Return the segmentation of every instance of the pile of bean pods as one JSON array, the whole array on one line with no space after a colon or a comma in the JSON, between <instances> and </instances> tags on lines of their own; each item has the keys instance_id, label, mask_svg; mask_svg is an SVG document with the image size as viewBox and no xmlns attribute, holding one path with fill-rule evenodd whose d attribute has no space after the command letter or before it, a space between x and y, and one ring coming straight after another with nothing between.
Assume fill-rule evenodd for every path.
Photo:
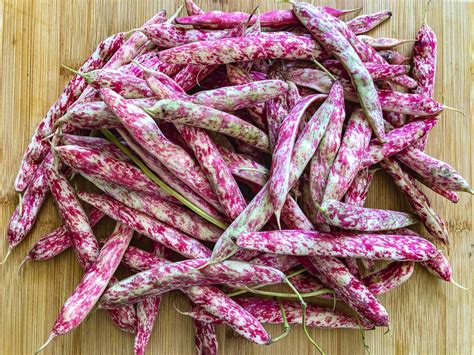
<instances>
[{"instance_id":1,"label":"pile of bean pods","mask_svg":"<svg viewBox=\"0 0 474 355\"><path fill-rule=\"evenodd\" d=\"M55 201L63 224L37 241L22 263L50 259L71 247L84 271L83 279L64 304L46 343L73 330L97 307L104 310L121 330L135 334L135 354L143 354L158 314L162 295L177 289L186 295L192 305L186 314L193 320L197 354L217 354L216 324L225 324L253 343L267 345L286 337L292 324L302 325L310 341L322 352L305 327L370 329L389 326L389 314L376 297L393 289L409 279L417 263L441 279L453 283L451 266L435 243L449 244L447 227L419 186L424 185L452 202L458 202L458 192L474 192L464 178L449 165L424 153L428 135L447 107L433 98L436 60L436 35L425 22L418 32L410 60L393 49L408 40L376 38L364 34L391 17L390 10L344 19L357 10L340 10L298 2L291 9L249 14L240 12L203 11L191 0L186 0L187 17L158 13L140 28L106 38L77 71L38 126L25 153L14 185L22 199L10 220L8 235L9 253L28 235L49 193ZM375 172L386 171L412 208L411 213L363 207ZM99 242L92 228L105 216L117 222L113 233ZM78 191L72 179L80 175L96 186L102 193ZM352 311L344 313L332 307L315 304L317 297L346 303ZM133 237L145 236L154 242L151 251L129 245ZM263 324L283 324L283 334L272 339ZM428 234L421 236L406 227L422 222ZM121 264L132 276L121 280L113 275ZM286 292L272 292L262 286L285 283Z\"/></svg>"}]
</instances>

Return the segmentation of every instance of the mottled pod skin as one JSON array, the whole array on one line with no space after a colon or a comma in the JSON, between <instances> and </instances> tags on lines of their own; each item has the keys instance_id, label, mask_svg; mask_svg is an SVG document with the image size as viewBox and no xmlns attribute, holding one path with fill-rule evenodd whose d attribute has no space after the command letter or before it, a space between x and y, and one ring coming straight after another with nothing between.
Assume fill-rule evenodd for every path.
<instances>
[{"instance_id":1,"label":"mottled pod skin","mask_svg":"<svg viewBox=\"0 0 474 355\"><path fill-rule=\"evenodd\" d=\"M94 102L89 102L78 104L71 108L58 122L69 124L82 129L91 129L114 128L120 126L120 121L113 113L103 101L92 101ZM157 98L141 98L139 99L133 99L126 101L140 108L144 108L153 106L157 102Z\"/></svg>"},{"instance_id":2,"label":"mottled pod skin","mask_svg":"<svg viewBox=\"0 0 474 355\"><path fill-rule=\"evenodd\" d=\"M165 224L143 213L128 207L113 199L107 196L102 196L90 193L79 193L79 197L84 201L102 211L115 220L129 226L141 234L145 235L151 239L160 243L182 255L189 258L204 257L208 257L210 253L209 249L196 240L190 237L176 229Z\"/></svg>"},{"instance_id":3,"label":"mottled pod skin","mask_svg":"<svg viewBox=\"0 0 474 355\"><path fill-rule=\"evenodd\" d=\"M342 86L334 84L332 90L334 90L333 95L335 109L330 119L329 125L319 146L311 160L309 182L310 193L313 204L319 205L321 203L328 175L338 151L341 143L341 138L343 125L345 118L345 112Z\"/></svg>"},{"instance_id":4,"label":"mottled pod skin","mask_svg":"<svg viewBox=\"0 0 474 355\"><path fill-rule=\"evenodd\" d=\"M418 149L414 146L411 146L399 152L396 156L397 160L399 161L416 173L430 186L435 186L441 189L447 190L462 191L472 193L473 190L466 180L461 175L461 174L448 164L432 157L424 153L422 150Z\"/></svg>"},{"instance_id":5,"label":"mottled pod skin","mask_svg":"<svg viewBox=\"0 0 474 355\"><path fill-rule=\"evenodd\" d=\"M61 143L65 145L75 145L84 146L93 149L101 151L103 154L112 158L127 162L131 162L131 159L120 150L116 145L109 141L103 138L90 136L84 136L69 134L61 134Z\"/></svg>"},{"instance_id":6,"label":"mottled pod skin","mask_svg":"<svg viewBox=\"0 0 474 355\"><path fill-rule=\"evenodd\" d=\"M379 25L388 19L392 16L392 12L388 10L377 12L372 14L362 15L348 21L347 25L351 31L355 34L362 34L367 32L371 30Z\"/></svg>"},{"instance_id":7,"label":"mottled pod skin","mask_svg":"<svg viewBox=\"0 0 474 355\"><path fill-rule=\"evenodd\" d=\"M126 226L118 224L114 232L108 239L102 248L94 264L86 272L81 281L72 294L64 304L59 315L56 320L50 335L50 339L67 333L79 325L86 317L92 309L109 283L110 279L118 266L125 251L133 235L133 230Z\"/></svg>"},{"instance_id":8,"label":"mottled pod skin","mask_svg":"<svg viewBox=\"0 0 474 355\"><path fill-rule=\"evenodd\" d=\"M258 36L242 37L221 39L203 42L197 42L178 47L165 50L160 52L159 56L162 61L175 64L193 64L210 65L223 64L264 59L305 59L309 60L313 58L322 59L328 55L321 49L320 45L310 38L283 33L262 33Z\"/></svg>"},{"instance_id":9,"label":"mottled pod skin","mask_svg":"<svg viewBox=\"0 0 474 355\"><path fill-rule=\"evenodd\" d=\"M247 231L258 231L266 224L274 212L270 198L269 189L269 185L267 182L259 192L247 206L247 207L232 223L224 232L217 242L213 250L213 253L209 262L212 263L226 259L239 250L232 240L233 237ZM293 155L292 167L290 171L289 187L297 181L316 150L325 131L335 107L331 97L329 97L319 108L305 127L295 144Z\"/></svg>"},{"instance_id":10,"label":"mottled pod skin","mask_svg":"<svg viewBox=\"0 0 474 355\"><path fill-rule=\"evenodd\" d=\"M363 207L365 203L370 186L376 171L375 169L370 169L366 168L360 170L355 177L348 189L344 197L344 202L351 205Z\"/></svg>"},{"instance_id":11,"label":"mottled pod skin","mask_svg":"<svg viewBox=\"0 0 474 355\"><path fill-rule=\"evenodd\" d=\"M48 142L42 140L44 136L50 134L54 124L79 97L87 86L87 82L79 75L75 75L73 79L68 83L59 97L41 121L35 131L24 155L15 182L15 189L20 192L24 190L34 177L38 165L50 150ZM85 72L101 68L107 61L118 49L124 42L124 33L119 33L109 37L100 43L92 54L81 66L79 70Z\"/></svg>"},{"instance_id":12,"label":"mottled pod skin","mask_svg":"<svg viewBox=\"0 0 474 355\"><path fill-rule=\"evenodd\" d=\"M143 162L169 186L179 193L187 198L191 202L218 220L225 221L225 218L212 206L187 185L183 182L175 177L173 173L169 170L157 159L146 151L142 146L137 143L125 129L119 129L118 132L124 139L130 148L141 158ZM114 182L111 179L110 182ZM173 202L177 203L177 200Z\"/></svg>"},{"instance_id":13,"label":"mottled pod skin","mask_svg":"<svg viewBox=\"0 0 474 355\"><path fill-rule=\"evenodd\" d=\"M34 225L41 208L47 196L49 190L46 173L45 174L46 165L51 163L53 159L52 155L50 152L45 158L43 162L36 171L31 182L26 188L23 194L21 208L17 206L10 219L7 229L7 236L9 248L10 250L16 247L19 243L25 239L27 235Z\"/></svg>"},{"instance_id":14,"label":"mottled pod skin","mask_svg":"<svg viewBox=\"0 0 474 355\"><path fill-rule=\"evenodd\" d=\"M384 134L382 110L372 78L354 49L344 36L338 30L333 24L329 16L314 6L304 3L295 3L294 8L295 14L316 39L323 45L325 49L333 55L342 63L349 74L353 83L367 118L371 125L375 135L381 142L385 141Z\"/></svg>"},{"instance_id":15,"label":"mottled pod skin","mask_svg":"<svg viewBox=\"0 0 474 355\"><path fill-rule=\"evenodd\" d=\"M82 74L91 87L98 89L103 88L108 88L125 98L130 99L148 97L154 97L153 93L144 80L117 70L105 69L101 69Z\"/></svg>"},{"instance_id":16,"label":"mottled pod skin","mask_svg":"<svg viewBox=\"0 0 474 355\"><path fill-rule=\"evenodd\" d=\"M282 230L284 231L255 232L243 233L236 239L236 244L241 247L264 252L300 256L328 256L378 259L400 261L423 261L431 259L437 255L438 251L431 243L420 237L399 235L360 234L336 232L313 232L298 230Z\"/></svg>"},{"instance_id":17,"label":"mottled pod skin","mask_svg":"<svg viewBox=\"0 0 474 355\"><path fill-rule=\"evenodd\" d=\"M223 29L232 28L249 19L250 14L242 12L233 12L212 11L205 13L196 13L190 14L188 11L188 17L177 18L176 22L180 24L192 25L212 29ZM299 24L298 19L291 10L270 10L250 19L250 23L253 24L259 20L261 27L276 28ZM322 9L329 14L333 16L337 17L356 11L353 9L345 10L341 10L326 6L322 7Z\"/></svg>"},{"instance_id":18,"label":"mottled pod skin","mask_svg":"<svg viewBox=\"0 0 474 355\"><path fill-rule=\"evenodd\" d=\"M363 159L362 168L372 166L385 158L395 154L401 151L405 148L413 144L417 140L427 134L436 124L438 120L435 118L426 118L428 119L414 121L406 124L401 127L392 130L386 134L386 142L382 144L375 140L372 140L369 145L368 149Z\"/></svg>"},{"instance_id":19,"label":"mottled pod skin","mask_svg":"<svg viewBox=\"0 0 474 355\"><path fill-rule=\"evenodd\" d=\"M111 197L131 208L138 210L187 234L198 239L208 241L215 242L219 237L223 230L206 221L194 213L185 208L150 195L129 190L85 175L86 178Z\"/></svg>"},{"instance_id":20,"label":"mottled pod skin","mask_svg":"<svg viewBox=\"0 0 474 355\"><path fill-rule=\"evenodd\" d=\"M30 250L27 255L24 262L27 260L32 260L37 261L42 260L46 260L58 255L72 246L71 237L68 231L67 226L63 224L63 225L39 239ZM88 217L91 228L95 226L105 215L100 211L94 208L89 212Z\"/></svg>"},{"instance_id":21,"label":"mottled pod skin","mask_svg":"<svg viewBox=\"0 0 474 355\"><path fill-rule=\"evenodd\" d=\"M185 5L188 16L199 15L201 15L205 13L193 0L185 0Z\"/></svg>"},{"instance_id":22,"label":"mottled pod skin","mask_svg":"<svg viewBox=\"0 0 474 355\"><path fill-rule=\"evenodd\" d=\"M284 120L281 125L278 132L278 139L273 151L271 171L270 170L269 185L270 197L278 223L280 218L280 213L290 188L289 184L292 154L298 130L299 125L304 114L310 105L318 101L324 100L325 96L315 95L304 97L299 101ZM337 87L339 84L335 84Z\"/></svg>"},{"instance_id":23,"label":"mottled pod skin","mask_svg":"<svg viewBox=\"0 0 474 355\"><path fill-rule=\"evenodd\" d=\"M201 355L217 355L218 351L218 344L216 330L214 325L209 323L198 321L200 320L193 319L195 346L196 350L196 354Z\"/></svg>"},{"instance_id":24,"label":"mottled pod skin","mask_svg":"<svg viewBox=\"0 0 474 355\"><path fill-rule=\"evenodd\" d=\"M411 58L402 55L398 52L393 50L382 50L377 52L378 55L384 59L387 63L392 64L404 64L411 60L409 59Z\"/></svg>"},{"instance_id":25,"label":"mottled pod skin","mask_svg":"<svg viewBox=\"0 0 474 355\"><path fill-rule=\"evenodd\" d=\"M368 71L371 75L374 80L384 80L392 78L409 72L410 67L407 65L394 65L366 62L364 64ZM338 61L334 59L328 59L323 62L324 67L330 71L333 74L344 79L350 79L349 75L342 64Z\"/></svg>"},{"instance_id":26,"label":"mottled pod skin","mask_svg":"<svg viewBox=\"0 0 474 355\"><path fill-rule=\"evenodd\" d=\"M253 146L262 151L269 152L269 142L267 134L251 124L235 116L222 111L189 102L185 102L165 99L159 101L151 108L146 110L157 120L196 126L202 128L219 132L238 139Z\"/></svg>"},{"instance_id":27,"label":"mottled pod skin","mask_svg":"<svg viewBox=\"0 0 474 355\"><path fill-rule=\"evenodd\" d=\"M207 201L219 210L220 204L203 172L199 166L195 161L185 150L169 141L162 133L153 119L142 110L137 107L127 103L127 101L114 92L108 89L100 89L101 96L113 113L117 115L122 123L135 140L140 144L154 156L164 165L172 171L175 176L185 183L195 191L205 197Z\"/></svg>"},{"instance_id":28,"label":"mottled pod skin","mask_svg":"<svg viewBox=\"0 0 474 355\"><path fill-rule=\"evenodd\" d=\"M216 146L219 151L225 163L229 168L234 176L235 176L262 186L265 184L268 178L268 169L264 166L260 164L244 154L240 154L232 152L221 146Z\"/></svg>"},{"instance_id":29,"label":"mottled pod skin","mask_svg":"<svg viewBox=\"0 0 474 355\"><path fill-rule=\"evenodd\" d=\"M360 326L356 319L343 313L330 308L312 304L308 304L306 310L305 318L306 326L330 329L337 329L341 328L358 329ZM271 299L253 298L237 298L236 301L262 323L273 324L282 324L283 320L279 302ZM302 325L302 312L300 303L293 301L283 301L282 304L289 324ZM200 307L194 307L192 311L185 314L197 320L214 324L220 324L223 322L206 312ZM366 329L371 328L362 327Z\"/></svg>"},{"instance_id":30,"label":"mottled pod skin","mask_svg":"<svg viewBox=\"0 0 474 355\"><path fill-rule=\"evenodd\" d=\"M394 47L405 43L412 42L414 41L412 40L403 40L395 38L389 38L385 37L379 38L375 38L370 36L364 35L358 36L358 38L364 43L368 45L369 45L376 50L390 49Z\"/></svg>"},{"instance_id":31,"label":"mottled pod skin","mask_svg":"<svg viewBox=\"0 0 474 355\"><path fill-rule=\"evenodd\" d=\"M445 281L450 282L453 280L452 275L452 269L450 264L446 257L440 252L436 257L427 261L419 263L424 267L431 273L441 279Z\"/></svg>"},{"instance_id":32,"label":"mottled pod skin","mask_svg":"<svg viewBox=\"0 0 474 355\"><path fill-rule=\"evenodd\" d=\"M323 196L323 200L331 199L340 201L346 192L360 168L361 163L369 145L371 135L371 131L365 116L361 108L354 111L349 119L339 150L332 166L329 172L326 185Z\"/></svg>"},{"instance_id":33,"label":"mottled pod skin","mask_svg":"<svg viewBox=\"0 0 474 355\"><path fill-rule=\"evenodd\" d=\"M285 95L281 95L279 96L267 101L266 104L267 121L270 144L271 151L273 151L278 138L278 130L281 124L285 118L288 114L288 110L287 101ZM284 80L282 73L283 67L281 61L275 61L271 67L269 71L269 78L273 79L277 79Z\"/></svg>"},{"instance_id":34,"label":"mottled pod skin","mask_svg":"<svg viewBox=\"0 0 474 355\"><path fill-rule=\"evenodd\" d=\"M324 200L319 209L320 214L323 218L324 222L332 226L339 227L343 229L361 231L379 231L402 228L414 224L418 222L417 218L411 214L397 211L375 209L360 207L333 200Z\"/></svg>"},{"instance_id":35,"label":"mottled pod skin","mask_svg":"<svg viewBox=\"0 0 474 355\"><path fill-rule=\"evenodd\" d=\"M385 158L380 164L385 171L393 178L395 184L406 197L410 205L422 222L427 230L432 236L446 244L449 243L447 227L444 222L432 208L428 199L420 189L416 186L414 181L393 158Z\"/></svg>"},{"instance_id":36,"label":"mottled pod skin","mask_svg":"<svg viewBox=\"0 0 474 355\"><path fill-rule=\"evenodd\" d=\"M128 304L135 303L147 296L156 295L176 289L180 289L198 285L206 285L216 283L228 283L240 285L247 285L260 284L264 285L280 283L284 281L285 275L281 272L273 268L235 261L226 261L208 266L205 268L198 270L198 268L206 264L207 259L194 259L174 263L170 263L147 270L126 278L108 289L103 295L101 301L101 307L105 308L109 308L119 304Z\"/></svg>"},{"instance_id":37,"label":"mottled pod skin","mask_svg":"<svg viewBox=\"0 0 474 355\"><path fill-rule=\"evenodd\" d=\"M94 263L99 253L99 245L90 225L88 218L75 194L74 190L65 177L58 173L52 164L45 165L45 173L50 191L54 198L61 216L69 232L75 253L82 268L87 271Z\"/></svg>"},{"instance_id":38,"label":"mottled pod skin","mask_svg":"<svg viewBox=\"0 0 474 355\"><path fill-rule=\"evenodd\" d=\"M419 85L412 91L417 94L425 95L430 97L434 96L436 70L437 40L436 35L432 29L425 23L424 23L417 33L415 44L413 45L412 58L413 64L412 75ZM427 137L423 137L414 145L422 151L426 148L427 141Z\"/></svg>"},{"instance_id":39,"label":"mottled pod skin","mask_svg":"<svg viewBox=\"0 0 474 355\"><path fill-rule=\"evenodd\" d=\"M310 269L311 273L315 274L325 285L336 291L337 295L360 315L377 326L387 326L389 323L389 317L385 309L363 283L349 272L342 262L336 258L318 257L309 257L303 261L305 266Z\"/></svg>"},{"instance_id":40,"label":"mottled pod skin","mask_svg":"<svg viewBox=\"0 0 474 355\"><path fill-rule=\"evenodd\" d=\"M100 179L134 190L142 191L155 196L171 201L177 201L156 185L134 165L102 155L100 151L79 146L67 145L55 147L55 151L64 163L68 165L77 172Z\"/></svg>"},{"instance_id":41,"label":"mottled pod skin","mask_svg":"<svg viewBox=\"0 0 474 355\"><path fill-rule=\"evenodd\" d=\"M399 286L410 278L413 273L415 267L413 262L392 262L386 266L382 269L376 272L369 275L362 279L363 282L367 287L373 295L379 295L387 292Z\"/></svg>"},{"instance_id":42,"label":"mottled pod skin","mask_svg":"<svg viewBox=\"0 0 474 355\"><path fill-rule=\"evenodd\" d=\"M162 48L171 48L194 42L212 40L221 38L226 33L223 31L207 31L196 29L191 29L183 27L179 27L173 24L165 23L142 27L140 30L145 33L148 38L158 46Z\"/></svg>"}]
</instances>

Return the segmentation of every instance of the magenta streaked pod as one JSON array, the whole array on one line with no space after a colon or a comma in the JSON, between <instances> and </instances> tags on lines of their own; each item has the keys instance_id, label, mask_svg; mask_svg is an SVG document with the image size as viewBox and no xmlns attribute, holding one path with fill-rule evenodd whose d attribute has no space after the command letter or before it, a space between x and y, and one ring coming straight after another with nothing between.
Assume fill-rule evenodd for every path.
<instances>
[{"instance_id":1,"label":"magenta streaked pod","mask_svg":"<svg viewBox=\"0 0 474 355\"><path fill-rule=\"evenodd\" d=\"M344 197L344 202L351 205L358 206L364 206L370 186L374 176L376 169L370 169L366 168L360 170L355 177L348 189Z\"/></svg>"},{"instance_id":2,"label":"magenta streaked pod","mask_svg":"<svg viewBox=\"0 0 474 355\"><path fill-rule=\"evenodd\" d=\"M372 14L362 15L354 18L347 22L347 25L351 31L355 34L362 34L367 32L371 30L379 25L388 19L392 16L392 12L388 10L377 12Z\"/></svg>"},{"instance_id":3,"label":"magenta streaked pod","mask_svg":"<svg viewBox=\"0 0 474 355\"><path fill-rule=\"evenodd\" d=\"M427 261L419 263L424 267L431 273L437 277L445 281L449 282L453 282L452 273L452 269L450 264L446 257L440 252L437 256Z\"/></svg>"},{"instance_id":4,"label":"magenta streaked pod","mask_svg":"<svg viewBox=\"0 0 474 355\"><path fill-rule=\"evenodd\" d=\"M417 223L418 219L413 215L404 212L360 207L344 203L334 200L324 200L320 206L319 210L324 222L332 226L339 227L343 229L359 231L381 231L402 228Z\"/></svg>"},{"instance_id":5,"label":"magenta streaked pod","mask_svg":"<svg viewBox=\"0 0 474 355\"><path fill-rule=\"evenodd\" d=\"M426 261L436 256L438 252L434 245L420 237L400 235L360 234L341 232L323 232L296 230L283 230L281 231L259 232L244 233L237 237L236 244L240 247L264 252L300 256L327 256L376 259L399 261Z\"/></svg>"},{"instance_id":6,"label":"magenta streaked pod","mask_svg":"<svg viewBox=\"0 0 474 355\"><path fill-rule=\"evenodd\" d=\"M119 222L127 225L139 233L145 235L151 239L160 243L182 255L190 258L203 257L208 257L210 253L209 249L196 240L173 228L141 212L130 208L107 196L103 196L85 192L78 194L79 198L98 209Z\"/></svg>"},{"instance_id":7,"label":"magenta streaked pod","mask_svg":"<svg viewBox=\"0 0 474 355\"><path fill-rule=\"evenodd\" d=\"M218 348L218 344L216 330L214 325L209 323L198 321L200 320L193 319L194 330L194 334L196 353L199 355L217 355Z\"/></svg>"},{"instance_id":8,"label":"magenta streaked pod","mask_svg":"<svg viewBox=\"0 0 474 355\"><path fill-rule=\"evenodd\" d=\"M369 275L363 278L362 281L372 293L374 295L379 295L387 292L399 286L404 282L408 280L412 275L415 267L413 262L392 262L380 270Z\"/></svg>"}]
</instances>

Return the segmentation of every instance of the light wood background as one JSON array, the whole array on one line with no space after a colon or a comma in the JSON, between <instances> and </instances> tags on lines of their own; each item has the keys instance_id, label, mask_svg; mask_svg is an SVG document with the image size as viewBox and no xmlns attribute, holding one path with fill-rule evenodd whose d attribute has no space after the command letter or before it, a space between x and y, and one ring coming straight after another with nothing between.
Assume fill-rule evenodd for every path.
<instances>
[{"instance_id":1,"label":"light wood background","mask_svg":"<svg viewBox=\"0 0 474 355\"><path fill-rule=\"evenodd\" d=\"M59 66L65 64L76 69L101 40L112 33L138 27L158 10L165 8L172 14L179 3L174 1L92 0L36 0L0 0L1 99L0 104L0 225L4 231L17 202L13 181L24 150L36 126L71 75ZM367 341L373 354L469 354L473 349L473 327L472 294L436 279L418 267L413 277L405 284L381 298L391 316L390 332L381 329L367 333ZM60 307L79 281L82 274L72 253L67 252L48 262L31 263L18 275L17 267L27 251L39 237L59 225L59 221L53 204L48 200L31 235L14 252L6 264L0 268L0 354L30 354L46 340ZM472 134L473 90L471 84L473 69L472 19L467 14L474 14L473 2L434 0L429 11L428 21L437 34L439 42L436 98L467 113L465 118L450 112L446 113L430 135L428 152L454 166L472 183ZM97 312L90 320L71 333L56 340L46 349L45 354L132 354L133 337L118 330L102 312ZM472 253L474 245L472 230L473 217L471 196L462 193L461 201L456 206L430 193L435 208L448 223L452 245L448 252L456 281L472 290L474 286ZM195 352L191 321L173 310L173 303L184 310L187 304L183 296L174 293L166 296L148 348L148 354L190 354ZM392 19L375 31L375 35L413 39L422 22L424 1L367 1L317 1L337 8L351 8L362 6L364 14L388 8L393 11ZM259 347L237 337L228 329L221 327L218 332L221 354L305 354L314 352L300 329L294 329L286 339L270 347ZM358 330L314 330L310 331L328 354L363 354L363 349ZM409 209L388 178L380 173L373 185L368 206L405 210ZM274 4L272 0L252 1L207 1L200 2L204 9L251 11L259 2L261 11L278 8L288 8L288 4ZM7 245L2 237L0 255L6 253ZM269 327L271 333L278 334L280 327ZM100 225L99 234L104 232L111 226ZM401 48L406 55L410 52L410 45Z\"/></svg>"}]
</instances>

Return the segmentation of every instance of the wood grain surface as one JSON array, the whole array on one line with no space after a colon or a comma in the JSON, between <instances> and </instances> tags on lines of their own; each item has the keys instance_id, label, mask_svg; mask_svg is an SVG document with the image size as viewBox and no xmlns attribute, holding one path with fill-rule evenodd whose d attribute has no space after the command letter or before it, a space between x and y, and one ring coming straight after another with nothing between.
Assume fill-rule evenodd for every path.
<instances>
[{"instance_id":1,"label":"wood grain surface","mask_svg":"<svg viewBox=\"0 0 474 355\"><path fill-rule=\"evenodd\" d=\"M171 1L117 0L0 0L1 97L0 102L0 223L3 232L17 203L13 182L24 150L37 124L71 77L70 73L61 68L61 63L76 69L102 39L113 33L138 27L148 18L163 7L172 14L180 3ZM472 292L465 291L437 279L418 266L413 277L399 288L380 298L392 317L390 331L383 329L367 332L366 339L372 354L468 354L474 350L473 329ZM0 355L30 354L46 340L60 307L79 281L82 273L71 251L46 262L29 263L19 275L17 267L29 249L40 236L52 230L61 223L51 200L44 207L32 233L14 252L6 264L0 267ZM473 170L472 118L474 89L471 85L473 69L473 35L472 18L474 7L472 2L433 0L427 20L439 37L438 64L435 95L437 99L464 112L466 117L447 111L429 136L428 153L455 166L471 183ZM132 354L133 337L118 330L102 311L98 311L85 323L71 333L55 340L43 354ZM470 289L474 289L472 252L474 245L472 230L473 213L471 195L462 194L459 204L452 204L428 191L434 207L447 222L452 245L447 252L453 267L455 280ZM187 301L177 292L165 296L147 354L194 354L192 322L174 310L173 305L181 309L188 308ZM424 1L392 0L340 1L316 1L339 8L351 8L362 6L364 14L388 8L393 11L393 18L372 34L413 39L423 19ZM221 354L308 354L314 351L299 328L294 328L286 339L269 347L256 346L234 335L228 328L220 327L218 334ZM328 354L364 354L360 333L352 330L324 330L314 329L310 332ZM409 210L408 205L384 173L378 173L367 204L373 207ZM271 0L253 1L199 1L204 9L251 11L259 3L261 11L278 8L288 8L289 4L276 4ZM100 236L110 231L111 223L102 223L97 230ZM0 256L7 252L6 240L1 238ZM268 330L275 335L281 331L279 327L269 325ZM410 54L410 45L404 45L400 50L405 54Z\"/></svg>"}]
</instances>

